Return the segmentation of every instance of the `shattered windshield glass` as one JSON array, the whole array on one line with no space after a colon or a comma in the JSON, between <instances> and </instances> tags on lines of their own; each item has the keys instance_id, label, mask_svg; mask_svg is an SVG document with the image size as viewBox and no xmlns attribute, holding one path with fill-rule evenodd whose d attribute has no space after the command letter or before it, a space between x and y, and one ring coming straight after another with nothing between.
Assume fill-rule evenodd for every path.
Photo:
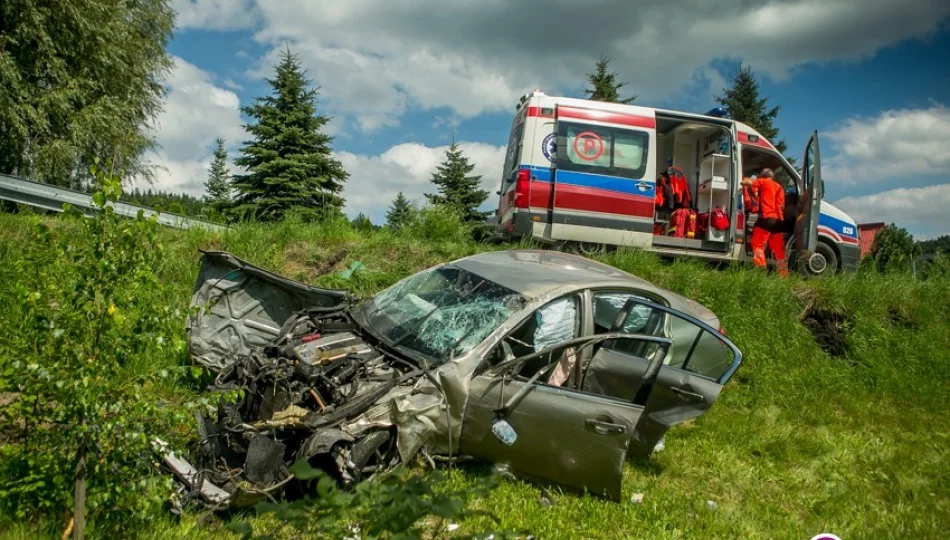
<instances>
[{"instance_id":1,"label":"shattered windshield glass","mask_svg":"<svg viewBox=\"0 0 950 540\"><path fill-rule=\"evenodd\" d=\"M442 358L451 353L457 355L465 354L478 344L509 317L524 306L525 299L518 293L454 266L443 266L420 273L383 291L367 307L366 322L393 345L400 345L429 357Z\"/></svg>"}]
</instances>

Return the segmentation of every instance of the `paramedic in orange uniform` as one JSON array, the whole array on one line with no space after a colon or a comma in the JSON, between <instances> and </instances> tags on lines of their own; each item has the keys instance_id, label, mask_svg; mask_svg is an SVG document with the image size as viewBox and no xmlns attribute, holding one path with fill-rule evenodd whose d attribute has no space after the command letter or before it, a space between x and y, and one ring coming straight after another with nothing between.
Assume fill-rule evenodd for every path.
<instances>
[{"instance_id":1,"label":"paramedic in orange uniform","mask_svg":"<svg viewBox=\"0 0 950 540\"><path fill-rule=\"evenodd\" d=\"M758 196L760 212L754 227L751 241L753 252L753 261L756 266L766 267L765 249L767 244L776 260L779 274L783 277L788 277L788 268L784 246L783 222L784 218L785 196L784 189L774 178L772 169L764 168L758 178L753 180L744 177L741 184L751 187L751 191Z\"/></svg>"}]
</instances>

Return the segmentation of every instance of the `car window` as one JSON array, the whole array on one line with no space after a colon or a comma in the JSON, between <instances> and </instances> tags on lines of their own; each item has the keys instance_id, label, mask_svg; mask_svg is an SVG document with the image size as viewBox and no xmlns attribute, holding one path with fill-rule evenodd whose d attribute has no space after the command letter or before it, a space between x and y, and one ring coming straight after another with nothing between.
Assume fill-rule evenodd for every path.
<instances>
[{"instance_id":1,"label":"car window","mask_svg":"<svg viewBox=\"0 0 950 540\"><path fill-rule=\"evenodd\" d=\"M510 350L511 358L520 358L542 350L548 347L576 338L580 336L580 301L578 295L570 295L551 301L535 311L505 337L503 341L506 345L496 347L489 356L488 365L495 365L505 360L505 346ZM548 355L530 360L517 370L516 376L528 379L550 363L550 358L561 358L567 349L554 349L550 357Z\"/></svg>"},{"instance_id":2,"label":"car window","mask_svg":"<svg viewBox=\"0 0 950 540\"><path fill-rule=\"evenodd\" d=\"M717 380L729 369L734 359L731 349L725 345L719 336L708 331L683 318L671 315L670 320L670 336L674 342L671 357L667 361L668 365Z\"/></svg>"},{"instance_id":3,"label":"car window","mask_svg":"<svg viewBox=\"0 0 950 540\"><path fill-rule=\"evenodd\" d=\"M707 331L684 318L636 302L643 300L652 300L629 292L595 292L592 297L592 310L595 334L607 333L627 306L629 311L617 331L634 334L642 334L660 337L667 337L673 339L673 346L664 360L664 364L718 380L730 367L734 359L731 351L718 336ZM640 358L649 358L659 347L655 344L626 340L604 342L605 348Z\"/></svg>"},{"instance_id":4,"label":"car window","mask_svg":"<svg viewBox=\"0 0 950 540\"><path fill-rule=\"evenodd\" d=\"M444 265L415 275L385 290L362 309L366 310L365 318L369 325L387 340L429 357L437 359L448 353L464 354L477 345L501 324L523 307L525 299L518 293L472 273L450 265Z\"/></svg>"},{"instance_id":5,"label":"car window","mask_svg":"<svg viewBox=\"0 0 950 540\"><path fill-rule=\"evenodd\" d=\"M637 302L652 300L629 292L595 292L592 297L592 313L595 334L602 334L612 331L634 334L642 334L654 336L665 336L665 313ZM625 340L605 342L603 346L610 349L640 357L646 357L656 348L655 344ZM623 313L625 314L615 330L614 327Z\"/></svg>"}]
</instances>

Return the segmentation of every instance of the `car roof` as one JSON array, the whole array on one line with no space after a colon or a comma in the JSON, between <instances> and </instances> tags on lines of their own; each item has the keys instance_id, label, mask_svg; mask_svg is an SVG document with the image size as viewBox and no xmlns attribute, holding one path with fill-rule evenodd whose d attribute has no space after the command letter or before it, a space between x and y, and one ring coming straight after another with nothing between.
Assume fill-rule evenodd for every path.
<instances>
[{"instance_id":1,"label":"car roof","mask_svg":"<svg viewBox=\"0 0 950 540\"><path fill-rule=\"evenodd\" d=\"M454 261L453 265L517 292L528 298L538 298L557 291L567 292L589 288L608 288L613 286L640 290L662 299L674 309L680 310L709 323L718 323L717 315L698 303L673 292L659 287L641 278L613 267L580 256L548 250L516 250L485 252Z\"/></svg>"}]
</instances>

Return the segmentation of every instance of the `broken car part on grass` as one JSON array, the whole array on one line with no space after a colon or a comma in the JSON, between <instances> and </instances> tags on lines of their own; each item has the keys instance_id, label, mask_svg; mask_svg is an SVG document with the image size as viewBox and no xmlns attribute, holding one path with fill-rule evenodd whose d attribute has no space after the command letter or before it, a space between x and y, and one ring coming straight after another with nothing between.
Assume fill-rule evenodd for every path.
<instances>
[{"instance_id":1,"label":"broken car part on grass","mask_svg":"<svg viewBox=\"0 0 950 540\"><path fill-rule=\"evenodd\" d=\"M505 465L524 478L545 479L619 500L623 462L628 454L649 455L669 427L704 414L741 362L741 352L722 334L717 316L699 304L625 273L580 257L545 251L515 250L480 254L425 270L401 281L366 302L358 303L344 292L319 289L273 274L223 252L205 252L191 304L198 309L188 324L189 345L195 361L217 373L212 390L239 399L222 400L216 411L198 415L199 447L188 459L167 452L165 462L182 483L182 491L216 508L246 506L289 489L298 489L290 469L300 459L327 472L343 485L351 485L412 458L419 453L451 459L462 455Z\"/></svg>"}]
</instances>

